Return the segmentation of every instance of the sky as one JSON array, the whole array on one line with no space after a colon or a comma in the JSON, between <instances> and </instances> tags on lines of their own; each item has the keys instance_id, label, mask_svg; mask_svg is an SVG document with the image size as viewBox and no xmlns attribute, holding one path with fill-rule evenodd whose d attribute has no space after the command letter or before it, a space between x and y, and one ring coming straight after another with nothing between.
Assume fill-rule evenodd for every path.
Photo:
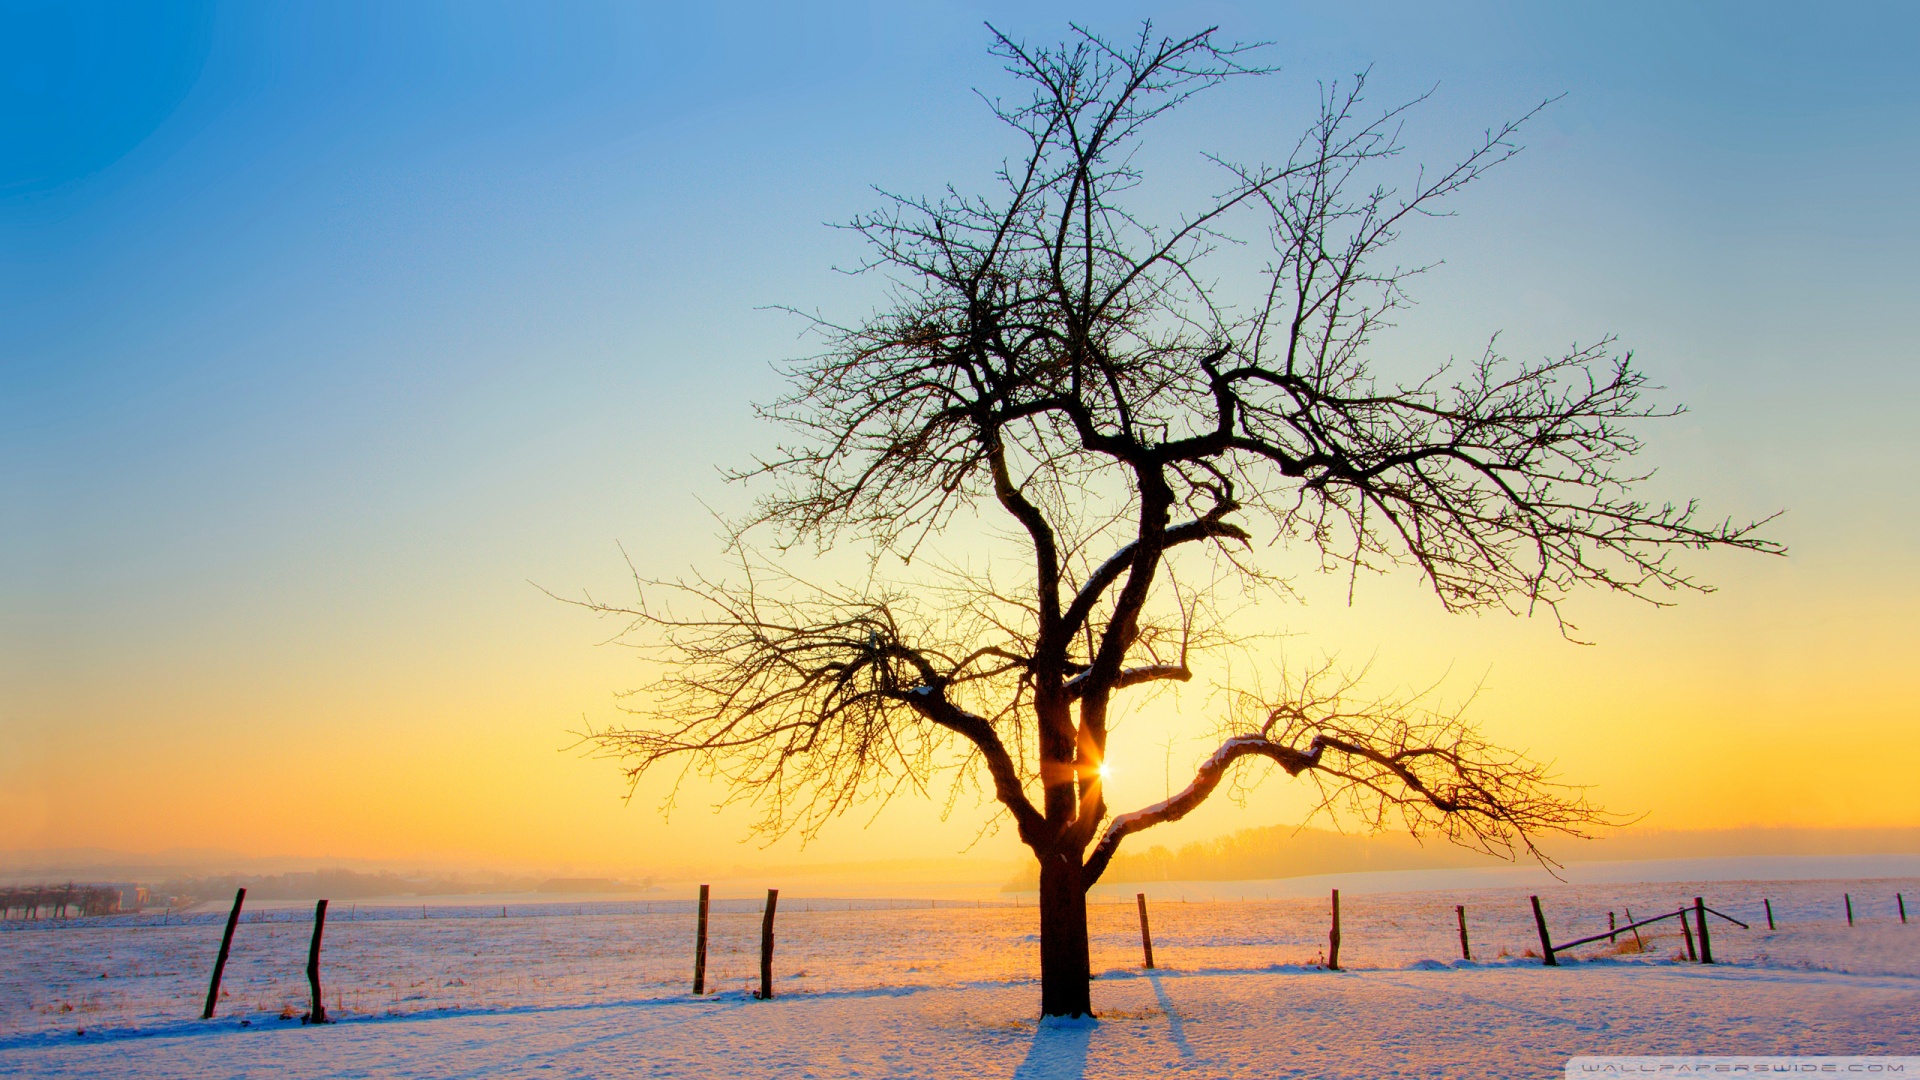
<instances>
[{"instance_id":1,"label":"sky","mask_svg":"<svg viewBox=\"0 0 1920 1080\"><path fill-rule=\"evenodd\" d=\"M841 223L892 191L982 188L1009 145L973 91L1005 92L983 22L1044 42L1077 21L1122 34L1140 21L1264 42L1277 75L1200 98L1149 144L1169 201L1205 177L1199 152L1280 153L1306 119L1319 83L1368 69L1378 102L1434 91L1406 134L1411 156L1441 161L1486 128L1558 97L1525 132L1526 151L1403 241L1408 260L1439 260L1387 348L1386 367L1476 355L1491 333L1522 357L1614 333L1688 414L1649 433L1655 487L1738 519L1774 514L1787 558L1705 554L1688 563L1719 590L1661 609L1590 595L1571 608L1587 645L1565 641L1548 619L1448 615L1408 577L1330 583L1301 571L1302 603L1261 608L1291 656L1334 654L1392 686L1435 686L1608 806L1663 828L1920 825L1920 725L1907 671L1920 640L1920 436L1913 297L1920 289L1920 68L1920 11L1903 4L923 4L101 4L0 1L0 854L83 848L612 870L940 857L1019 858L1010 829L981 834L991 808L913 800L847 816L809 844L748 842L748 814L693 786L665 818L659 782L628 792L616 766L581 754L576 732L617 720L616 695L645 677L605 624L547 595L621 597L629 558L649 575L722 565L715 519L752 497L720 475L775 439L750 407L781 392L775 363L809 349L790 307L854 316L884 299L884 282L837 271L860 257ZM1197 691L1131 715L1113 736L1111 799L1120 810L1155 799L1206 751L1209 701ZM1141 839L1163 844L1300 819L1311 807L1283 778Z\"/></svg>"}]
</instances>

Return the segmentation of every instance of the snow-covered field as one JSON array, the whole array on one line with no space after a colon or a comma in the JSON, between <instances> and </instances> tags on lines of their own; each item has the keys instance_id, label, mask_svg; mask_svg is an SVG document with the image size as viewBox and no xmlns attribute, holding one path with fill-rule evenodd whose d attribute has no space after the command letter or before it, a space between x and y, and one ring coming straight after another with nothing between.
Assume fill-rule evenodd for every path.
<instances>
[{"instance_id":1,"label":"snow-covered field","mask_svg":"<svg viewBox=\"0 0 1920 1080\"><path fill-rule=\"evenodd\" d=\"M328 919L322 972L333 1026L302 1027L310 908L255 911L239 926L217 1021L197 1020L225 913L0 923L0 1075L199 1076L1117 1076L1179 1071L1208 1076L1555 1076L1573 1053L1920 1053L1920 880L1612 883L1342 895L1342 973L1322 971L1328 921L1325 897L1151 903L1157 972L1143 974L1134 905L1102 902L1092 909L1097 1026L1037 1027L1037 913L1029 906L922 900L909 904L781 898L774 1002L752 1001L747 988L757 981L758 901L724 900L713 918L706 1000L689 998L693 920L688 902L422 907L340 907ZM1608 911L1646 917L1705 896L1710 906L1754 925L1750 931L1714 920L1715 968L1677 962L1686 948L1672 919L1643 936L1645 950L1600 942L1558 970L1541 967L1528 892L1539 891L1556 941L1606 929ZM1474 959L1461 962L1454 904L1466 905ZM1906 893L1911 925L1897 922L1894 893ZM1767 932L1761 898L1771 898L1779 930ZM1856 926L1845 922L1842 894L1852 894Z\"/></svg>"}]
</instances>

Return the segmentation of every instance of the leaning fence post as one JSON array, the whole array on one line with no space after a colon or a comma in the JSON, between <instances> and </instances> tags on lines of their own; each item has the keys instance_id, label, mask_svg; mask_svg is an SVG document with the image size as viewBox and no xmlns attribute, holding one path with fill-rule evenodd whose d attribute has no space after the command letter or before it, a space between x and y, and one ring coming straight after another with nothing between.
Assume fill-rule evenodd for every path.
<instances>
[{"instance_id":1,"label":"leaning fence post","mask_svg":"<svg viewBox=\"0 0 1920 1080\"><path fill-rule=\"evenodd\" d=\"M238 889L225 928L213 971L208 994L203 1011L202 1019L211 1019L215 1012L222 974L230 953L231 945L247 889L243 887Z\"/></svg>"},{"instance_id":2,"label":"leaning fence post","mask_svg":"<svg viewBox=\"0 0 1920 1080\"><path fill-rule=\"evenodd\" d=\"M1329 939L1328 969L1334 971L1340 970L1338 960L1341 941L1339 890L1334 888L1331 892L1331 925Z\"/></svg>"},{"instance_id":3,"label":"leaning fence post","mask_svg":"<svg viewBox=\"0 0 1920 1080\"><path fill-rule=\"evenodd\" d=\"M759 997L763 1000L771 999L773 995L772 958L774 943L774 922L778 893L778 889L769 889L763 916L760 963L762 988Z\"/></svg>"},{"instance_id":4,"label":"leaning fence post","mask_svg":"<svg viewBox=\"0 0 1920 1080\"><path fill-rule=\"evenodd\" d=\"M1904 899L1902 894L1896 892L1896 900L1898 908L1900 922L1905 925L1907 921L1906 910L1904 904Z\"/></svg>"},{"instance_id":5,"label":"leaning fence post","mask_svg":"<svg viewBox=\"0 0 1920 1080\"><path fill-rule=\"evenodd\" d=\"M1547 926L1538 897L1536 895L1530 897L1533 913L1535 918L1543 955L1543 962L1545 966L1558 966L1554 953Z\"/></svg>"},{"instance_id":6,"label":"leaning fence post","mask_svg":"<svg viewBox=\"0 0 1920 1080\"><path fill-rule=\"evenodd\" d=\"M1155 968L1148 916L1146 898L1143 891L1136 895L1144 957L1144 967L1150 970Z\"/></svg>"},{"instance_id":7,"label":"leaning fence post","mask_svg":"<svg viewBox=\"0 0 1920 1080\"><path fill-rule=\"evenodd\" d=\"M1697 960L1697 955L1695 949L1694 939L1689 924L1686 909L1683 905L1678 911L1678 917L1682 928L1689 960Z\"/></svg>"},{"instance_id":8,"label":"leaning fence post","mask_svg":"<svg viewBox=\"0 0 1920 1080\"><path fill-rule=\"evenodd\" d=\"M1644 943L1637 929L1637 921L1632 914L1630 907L1623 907L1624 911L1636 943L1636 952L1645 953Z\"/></svg>"},{"instance_id":9,"label":"leaning fence post","mask_svg":"<svg viewBox=\"0 0 1920 1080\"><path fill-rule=\"evenodd\" d=\"M1711 948L1706 909L1702 897L1695 897L1695 913L1698 926L1701 963L1706 964L1714 964Z\"/></svg>"},{"instance_id":10,"label":"leaning fence post","mask_svg":"<svg viewBox=\"0 0 1920 1080\"><path fill-rule=\"evenodd\" d=\"M1850 898L1850 894L1843 894L1845 905L1847 925L1851 928L1854 924L1854 916Z\"/></svg>"},{"instance_id":11,"label":"leaning fence post","mask_svg":"<svg viewBox=\"0 0 1920 1080\"><path fill-rule=\"evenodd\" d=\"M320 958L324 925L328 903L327 899L319 899L316 904L313 929L311 938L306 972L310 987L312 1003L308 1019L309 1023L324 1024L329 1022L325 1011L320 974Z\"/></svg>"},{"instance_id":12,"label":"leaning fence post","mask_svg":"<svg viewBox=\"0 0 1920 1080\"><path fill-rule=\"evenodd\" d=\"M1468 932L1465 918L1463 905L1456 905L1456 909L1459 931L1459 936L1463 960L1471 961Z\"/></svg>"},{"instance_id":13,"label":"leaning fence post","mask_svg":"<svg viewBox=\"0 0 1920 1080\"><path fill-rule=\"evenodd\" d=\"M697 997L704 993L704 988L709 918L709 885L702 884L699 891L694 976L692 994Z\"/></svg>"},{"instance_id":14,"label":"leaning fence post","mask_svg":"<svg viewBox=\"0 0 1920 1080\"><path fill-rule=\"evenodd\" d=\"M1763 903L1765 910L1769 931L1775 930L1775 926L1774 915L1771 906L1770 899L1763 898Z\"/></svg>"}]
</instances>

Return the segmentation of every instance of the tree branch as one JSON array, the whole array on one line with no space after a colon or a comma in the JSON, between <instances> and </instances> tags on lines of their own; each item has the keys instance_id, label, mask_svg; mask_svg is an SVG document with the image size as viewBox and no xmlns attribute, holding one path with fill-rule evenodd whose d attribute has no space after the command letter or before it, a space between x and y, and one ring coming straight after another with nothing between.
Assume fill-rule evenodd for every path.
<instances>
[{"instance_id":1,"label":"tree branch","mask_svg":"<svg viewBox=\"0 0 1920 1080\"><path fill-rule=\"evenodd\" d=\"M1487 743L1458 711L1438 712L1422 707L1419 699L1346 702L1356 683L1322 666L1277 704L1264 703L1256 694L1240 694L1232 726L1239 728L1200 766L1191 785L1163 802L1112 819L1088 858L1085 881L1097 881L1128 834L1183 817L1209 798L1234 763L1250 756L1274 761L1291 776L1308 775L1318 787L1320 810L1355 818L1367 828L1383 828L1390 813L1416 837L1433 831L1455 843L1509 858L1522 851L1551 866L1533 839L1544 832L1581 836L1611 820L1588 804L1579 791L1556 784L1543 766Z\"/></svg>"},{"instance_id":2,"label":"tree branch","mask_svg":"<svg viewBox=\"0 0 1920 1080\"><path fill-rule=\"evenodd\" d=\"M1292 776L1316 763L1320 750L1317 746L1305 752L1277 744L1260 735L1243 735L1229 739L1200 766L1193 781L1181 792L1159 803L1113 818L1088 856L1083 873L1083 882L1089 888L1098 881L1126 836L1158 824L1178 820L1199 806L1212 794L1232 764L1244 757L1259 756L1274 761Z\"/></svg>"}]
</instances>

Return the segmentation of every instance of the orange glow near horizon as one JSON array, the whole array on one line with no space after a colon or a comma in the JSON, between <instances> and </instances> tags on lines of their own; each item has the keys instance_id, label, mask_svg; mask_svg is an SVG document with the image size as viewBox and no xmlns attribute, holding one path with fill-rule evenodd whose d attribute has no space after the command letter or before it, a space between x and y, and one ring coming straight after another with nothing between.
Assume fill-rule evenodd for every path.
<instances>
[{"instance_id":1,"label":"orange glow near horizon","mask_svg":"<svg viewBox=\"0 0 1920 1080\"><path fill-rule=\"evenodd\" d=\"M542 600L489 649L482 635L441 656L435 679L417 677L418 658L357 651L332 671L300 672L264 659L217 688L191 669L131 671L58 702L72 722L14 734L0 785L0 850L93 849L138 853L194 849L249 855L637 873L682 867L855 862L942 857L1013 861L1025 856L1008 827L973 842L994 812L964 797L946 822L940 792L846 815L809 845L792 836L765 848L750 837L751 811L713 808L716 792L690 781L668 820L658 812L671 777L648 778L629 804L615 764L581 756L569 731L611 720L610 693L637 680L626 655L591 648L592 630L573 610ZM1319 627L1301 642L1349 656L1373 655L1376 681L1392 674L1455 701L1485 679L1472 709L1496 740L1554 762L1564 781L1590 786L1596 802L1665 830L1769 826L1878 827L1920 825L1906 770L1920 755L1920 734L1902 690L1904 657L1912 648L1895 595L1858 599L1852 619L1825 624L1797 593L1799 568L1778 560L1744 569L1726 590L1661 610L1597 599L1583 628L1598 644L1570 645L1541 620L1445 616L1402 581L1365 584L1357 606L1311 601L1277 613L1289 625ZM1208 695L1196 686L1117 715L1103 774L1116 813L1162 799L1209 749ZM1275 773L1237 805L1225 788L1187 820L1140 835L1130 844L1172 846L1253 826L1299 822L1311 809L1307 786ZM1875 754L1836 753L1820 737L1842 724Z\"/></svg>"}]
</instances>

